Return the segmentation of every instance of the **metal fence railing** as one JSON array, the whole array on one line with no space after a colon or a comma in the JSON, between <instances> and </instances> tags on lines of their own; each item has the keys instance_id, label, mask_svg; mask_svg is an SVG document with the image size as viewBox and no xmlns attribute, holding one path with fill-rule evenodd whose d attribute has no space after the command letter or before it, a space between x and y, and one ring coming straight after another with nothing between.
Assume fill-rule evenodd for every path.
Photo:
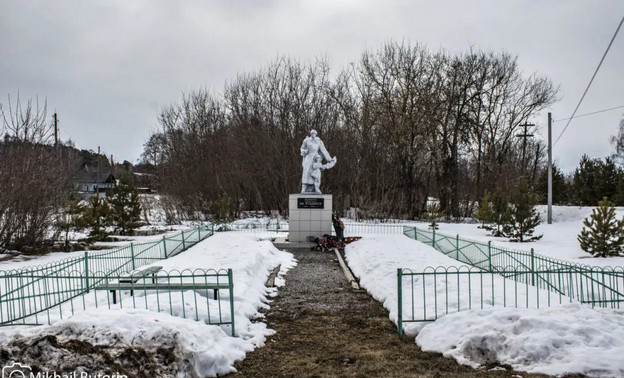
<instances>
[{"instance_id":1,"label":"metal fence railing","mask_svg":"<svg viewBox=\"0 0 624 378\"><path fill-rule=\"evenodd\" d=\"M508 280L503 277L498 273L488 272L475 267L462 266L458 267L429 267L421 272L414 272L408 269L397 269L398 298L398 333L402 336L404 323L432 321L448 313L494 306L534 308L546 307L572 301L571 297L531 285L529 279ZM571 287L582 283L569 280L580 276L570 276L562 272L545 271L539 273L557 274L560 280ZM506 270L502 272L518 277L530 275L527 271Z\"/></svg>"},{"instance_id":2,"label":"metal fence railing","mask_svg":"<svg viewBox=\"0 0 624 378\"><path fill-rule=\"evenodd\" d=\"M199 227L168 236L156 241L135 243L111 250L86 252L82 256L70 258L45 264L0 272L0 326L19 324L26 324L28 318L81 295L100 283L102 277L113 276L133 271L143 266L174 256L213 234L212 226L199 226ZM77 276L70 280L60 280L55 277L69 277ZM79 276L80 285L75 285ZM94 276L94 272L99 272L100 276Z\"/></svg>"},{"instance_id":3,"label":"metal fence railing","mask_svg":"<svg viewBox=\"0 0 624 378\"><path fill-rule=\"evenodd\" d=\"M268 232L289 232L289 225L287 220L277 220L273 219L267 222L260 221L240 223L242 222L234 222L214 225L215 232L240 232L245 233ZM364 234L402 234L404 225L400 224L364 222L363 222L345 222L344 236L358 236ZM336 234L335 233L332 227L332 234Z\"/></svg>"},{"instance_id":4,"label":"metal fence railing","mask_svg":"<svg viewBox=\"0 0 624 378\"><path fill-rule=\"evenodd\" d=\"M414 272L409 269L397 269L399 319L398 324L400 334L402 330L402 323L434 320L441 314L471 308L476 304L480 307L498 305L518 307L542 307L557 303L576 301L593 306L619 308L624 304L624 267L596 267L559 260L536 254L532 248L530 252L503 248L484 243L439 233L434 230L422 230L412 226L404 228L404 235L431 246L440 252L456 260L471 266L428 268L421 272Z\"/></svg>"},{"instance_id":5,"label":"metal fence railing","mask_svg":"<svg viewBox=\"0 0 624 378\"><path fill-rule=\"evenodd\" d=\"M87 281L83 271L62 272L37 276L36 290L23 293L19 301L2 302L0 306L0 321L4 325L31 325L48 324L89 308L135 308L140 308L203 321L208 324L228 325L233 335L235 333L234 322L232 270L214 270L194 269L196 270L142 272L137 270L131 274L112 275L105 272L93 272ZM59 298L68 298L59 304ZM11 319L21 320L16 322Z\"/></svg>"},{"instance_id":6,"label":"metal fence railing","mask_svg":"<svg viewBox=\"0 0 624 378\"><path fill-rule=\"evenodd\" d=\"M402 234L404 225L400 224L370 223L361 222L345 222L344 235L347 236L359 236L365 234Z\"/></svg>"},{"instance_id":7,"label":"metal fence railing","mask_svg":"<svg viewBox=\"0 0 624 378\"><path fill-rule=\"evenodd\" d=\"M233 232L250 233L273 232L277 233L280 232L288 232L289 229L287 220L281 220L272 219L267 222L261 221L243 222L245 223L236 222L217 224L214 225L214 232Z\"/></svg>"}]
</instances>

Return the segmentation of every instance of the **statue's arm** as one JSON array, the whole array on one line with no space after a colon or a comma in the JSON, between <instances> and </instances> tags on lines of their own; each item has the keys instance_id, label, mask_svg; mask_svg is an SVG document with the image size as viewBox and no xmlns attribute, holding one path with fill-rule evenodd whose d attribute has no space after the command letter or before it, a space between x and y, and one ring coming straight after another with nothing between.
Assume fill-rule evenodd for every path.
<instances>
[{"instance_id":1,"label":"statue's arm","mask_svg":"<svg viewBox=\"0 0 624 378\"><path fill-rule=\"evenodd\" d=\"M321 140L320 142L320 150L322 154L325 159L325 160L330 161L332 160L332 158L329 153L325 147L323 142Z\"/></svg>"}]
</instances>

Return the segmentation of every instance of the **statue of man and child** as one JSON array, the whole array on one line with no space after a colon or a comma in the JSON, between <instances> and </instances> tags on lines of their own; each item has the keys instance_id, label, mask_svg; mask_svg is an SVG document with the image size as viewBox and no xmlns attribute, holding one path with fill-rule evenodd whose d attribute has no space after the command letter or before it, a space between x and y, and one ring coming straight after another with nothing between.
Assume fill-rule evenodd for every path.
<instances>
[{"instance_id":1,"label":"statue of man and child","mask_svg":"<svg viewBox=\"0 0 624 378\"><path fill-rule=\"evenodd\" d=\"M302 180L302 194L322 194L320 190L321 178L321 171L332 168L336 164L337 159L334 155L333 159L325 147L323 142L317 135L317 130L311 130L310 135L304 139L301 147L302 165L303 169ZM328 163L323 164L323 157Z\"/></svg>"},{"instance_id":2,"label":"statue of man and child","mask_svg":"<svg viewBox=\"0 0 624 378\"><path fill-rule=\"evenodd\" d=\"M303 170L302 179L302 194L322 194L320 190L321 176L321 171L334 167L337 161L335 155L332 159L323 142L318 136L316 130L311 130L309 136L305 138L301 146L302 166ZM345 244L360 239L360 237L344 237L344 223L333 213L332 222L337 236L328 235L324 235L317 240L317 245L312 249L325 251L334 248L344 248ZM323 158L328 162L323 164Z\"/></svg>"}]
</instances>

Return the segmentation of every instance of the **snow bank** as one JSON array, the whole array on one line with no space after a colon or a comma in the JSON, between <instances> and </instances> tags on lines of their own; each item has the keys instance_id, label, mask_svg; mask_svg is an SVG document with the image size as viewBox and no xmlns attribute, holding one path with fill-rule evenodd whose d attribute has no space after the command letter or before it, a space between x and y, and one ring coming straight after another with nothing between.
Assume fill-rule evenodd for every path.
<instances>
[{"instance_id":1,"label":"snow bank","mask_svg":"<svg viewBox=\"0 0 624 378\"><path fill-rule=\"evenodd\" d=\"M580 304L568 304L562 306L538 310L530 309L494 308L462 312L450 314L423 328L416 338L416 342L423 350L439 352L445 356L456 359L459 363L476 367L481 367L493 364L507 364L517 370L555 375L574 374L578 373L598 377L624 376L624 361L621 356L624 349L624 314L610 311L599 311Z\"/></svg>"},{"instance_id":2,"label":"snow bank","mask_svg":"<svg viewBox=\"0 0 624 378\"><path fill-rule=\"evenodd\" d=\"M245 353L253 349L252 344L242 339L230 337L217 326L209 326L192 320L174 317L167 314L141 310L117 310L99 311L91 310L46 327L21 328L18 332L3 340L3 344L12 356L21 363L32 366L36 365L41 371L84 371L91 372L108 368L105 366L98 366L99 355L95 354L82 361L75 360L84 358L83 354L64 353L63 343L81 341L96 347L105 347L108 354L118 358L128 348L138 349L150 355L158 356L164 348L171 350L170 363L166 365L156 362L162 376L212 376L234 372L233 361L244 359ZM38 345L43 337L54 336L59 341L46 346L44 356L30 356L27 351L16 350L17 341ZM96 348L89 348L83 352L87 354ZM113 371L102 371L109 376ZM132 365L123 368L132 369Z\"/></svg>"},{"instance_id":3,"label":"snow bank","mask_svg":"<svg viewBox=\"0 0 624 378\"><path fill-rule=\"evenodd\" d=\"M402 235L364 235L361 240L348 244L345 250L345 256L349 266L363 287L390 312L390 319L397 324L398 319L397 302L397 268L409 268L417 272L428 266L458 266L460 263L438 252L432 248ZM420 325L412 324L405 331L409 329L416 333Z\"/></svg>"},{"instance_id":4,"label":"snow bank","mask_svg":"<svg viewBox=\"0 0 624 378\"><path fill-rule=\"evenodd\" d=\"M425 350L436 351L470 366L479 367L497 363L511 365L514 369L547 374L571 374L578 373L593 376L622 376L624 372L624 361L621 354L624 349L624 311L598 310L576 303L569 303L549 308L506 308L497 306L476 310L467 310L444 315L434 322L409 323L405 327L405 333L416 336L416 342ZM346 260L363 287L389 311L391 320L397 323L397 268L408 268L415 272L423 271L428 266L458 266L458 262L441 254L430 247L401 235L365 235L362 240L349 244L346 248ZM456 307L457 290L449 286L450 307ZM415 295L414 304L417 313L422 310L422 300ZM411 310L411 302L409 308L404 308L404 316ZM463 291L460 296L464 301L467 294ZM494 280L504 280L501 276ZM532 296L537 292L532 288Z\"/></svg>"},{"instance_id":5,"label":"snow bank","mask_svg":"<svg viewBox=\"0 0 624 378\"><path fill-rule=\"evenodd\" d=\"M215 235L194 246L185 252L166 260L157 262L151 265L162 266L165 271L202 268L203 269L226 269L230 267L233 271L235 322L237 330L237 335L250 340L256 345L263 345L266 336L272 333L264 323L253 323L251 319L263 317L259 309L268 308L268 297L275 295L277 288L266 288L264 285L273 268L282 265L279 274L280 281L275 284L283 284L283 275L296 264L292 254L278 250L271 242L266 235L261 235L234 233L216 233Z\"/></svg>"},{"instance_id":6,"label":"snow bank","mask_svg":"<svg viewBox=\"0 0 624 378\"><path fill-rule=\"evenodd\" d=\"M96 343L101 337L103 342L127 333L128 337L119 340L152 340L153 348L166 345L169 339L156 337L146 329L154 327L153 332L176 335L179 346L178 355L190 359L199 376L213 375L233 371L233 362L244 358L245 352L264 344L266 337L274 332L262 322L254 321L264 316L258 310L269 307L270 297L276 295L277 288L266 288L265 283L271 271L277 266L282 265L275 284L284 284L283 275L296 264L292 254L277 250L265 235L230 233L218 233L180 254L152 264L162 266L165 271L177 271L201 269L233 269L234 313L237 337L229 337L229 327L224 328L174 316L164 313L135 309L126 310L108 309L106 296L99 295L96 310L94 295L88 295L63 305L63 314L69 314L72 308L77 309L76 316L61 320L57 310L51 314L53 325L35 328L31 337L44 334L81 335ZM194 318L194 310L198 308L200 320L206 318L206 302L194 304L189 298L199 298L185 294L186 301L178 293L169 297L167 293L137 292L132 297L126 297L125 303L136 301L138 308L145 303L151 308L157 308L155 303L170 303L173 314L182 314L182 307ZM0 331L0 344L14 338L15 331L23 335L23 328L17 327ZM212 313L217 313L216 301L208 300ZM229 321L229 308L223 311L224 320ZM87 311L80 310L84 303Z\"/></svg>"},{"instance_id":7,"label":"snow bank","mask_svg":"<svg viewBox=\"0 0 624 378\"><path fill-rule=\"evenodd\" d=\"M474 274L468 275L468 268L459 262L440 253L430 247L401 235L369 235L360 241L349 245L346 250L346 256L350 267L360 279L360 284L364 287L389 310L391 321L398 322L398 308L397 269L401 268L416 273L426 271L430 272L439 267L448 274L436 276L404 276L402 288L403 320L414 320L418 322L402 323L406 334L414 335L426 324L423 320L432 320L447 313L504 304L516 307L539 307L537 303L556 305L562 302L569 302L571 299L543 290L538 290L532 286L506 279L496 274L483 273L473 268ZM463 274L455 274L460 270Z\"/></svg>"}]
</instances>

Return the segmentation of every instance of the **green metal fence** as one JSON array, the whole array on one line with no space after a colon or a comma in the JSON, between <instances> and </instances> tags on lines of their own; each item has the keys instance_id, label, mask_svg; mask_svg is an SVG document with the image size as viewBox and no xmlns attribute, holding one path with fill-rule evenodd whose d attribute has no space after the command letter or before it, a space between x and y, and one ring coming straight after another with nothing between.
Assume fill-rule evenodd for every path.
<instances>
[{"instance_id":1,"label":"green metal fence","mask_svg":"<svg viewBox=\"0 0 624 378\"><path fill-rule=\"evenodd\" d=\"M427 267L423 272L414 272L408 269L397 269L398 298L398 333L402 336L404 323L431 321L436 320L441 316L452 312L496 306L523 308L539 308L572 301L571 297L536 286L531 285L528 277L531 273L524 270L507 270L495 273L486 271L475 267L462 266L458 267ZM548 274L559 280L565 285L572 287L579 285L583 287L583 282L573 281L581 276L575 275L569 275L564 272L544 271L537 271L542 274ZM518 278L525 276L525 279L505 279L500 273L508 274Z\"/></svg>"},{"instance_id":2,"label":"green metal fence","mask_svg":"<svg viewBox=\"0 0 624 378\"><path fill-rule=\"evenodd\" d=\"M434 230L422 230L415 227L407 227L403 230L406 235L429 245L446 255L459 261L489 272L497 273L505 277L517 280L529 280L529 284L567 295L582 302L604 307L608 306L617 307L624 303L624 267L598 267L573 263L536 254L533 249L526 251L510 249L494 246L491 242L485 243L461 238L457 235L453 236L442 234ZM573 281L580 282L584 281L592 284L581 291L560 284L558 280L553 280L550 274L544 273L549 271L563 272L580 276ZM595 293L610 293L610 299L606 301Z\"/></svg>"},{"instance_id":3,"label":"green metal fence","mask_svg":"<svg viewBox=\"0 0 624 378\"><path fill-rule=\"evenodd\" d=\"M168 236L156 241L130 244L113 250L85 252L83 256L70 258L45 264L0 272L0 326L23 323L31 316L54 307L83 294L99 284L102 277L118 275L135 270L141 267L173 256L187 249L213 234L212 226L199 226L199 227ZM53 277L67 277L76 276L73 280L58 280ZM100 276L95 276L93 272L101 272Z\"/></svg>"},{"instance_id":4,"label":"green metal fence","mask_svg":"<svg viewBox=\"0 0 624 378\"><path fill-rule=\"evenodd\" d=\"M384 223L362 222L345 222L344 236L360 236L364 234L402 234L404 226L401 224L388 224Z\"/></svg>"},{"instance_id":5,"label":"green metal fence","mask_svg":"<svg viewBox=\"0 0 624 378\"><path fill-rule=\"evenodd\" d=\"M216 225L214 227L215 232L237 232L248 233L271 232L289 232L289 226L288 221L284 220L272 220L268 222L263 222L259 221L242 223L238 222L227 223ZM402 234L404 226L401 224L396 224L373 222L345 222L344 236L358 236L364 234ZM332 228L332 234L336 234Z\"/></svg>"},{"instance_id":6,"label":"green metal fence","mask_svg":"<svg viewBox=\"0 0 624 378\"><path fill-rule=\"evenodd\" d=\"M241 223L242 222L235 222L219 224L214 224L214 232L231 232L250 233L273 232L277 233L280 232L288 232L289 228L288 225L288 221L283 220L271 219L269 222L257 221Z\"/></svg>"},{"instance_id":7,"label":"green metal fence","mask_svg":"<svg viewBox=\"0 0 624 378\"><path fill-rule=\"evenodd\" d=\"M435 320L440 314L472 308L474 303L481 307L497 305L519 307L542 307L569 301L577 301L599 307L619 308L624 305L624 267L596 267L559 260L536 254L533 250L529 252L492 246L491 242L484 243L438 233L434 230L422 230L415 227L404 227L404 234L431 246L449 257L470 265L457 268L428 268L421 272L414 272L408 269L399 269L397 273L399 318L398 323L400 334L402 330L402 323ZM449 294L456 297L449 305Z\"/></svg>"},{"instance_id":8,"label":"green metal fence","mask_svg":"<svg viewBox=\"0 0 624 378\"><path fill-rule=\"evenodd\" d=\"M38 325L52 322L91 308L106 308L110 309L139 308L168 313L174 316L204 321L208 324L223 325L229 326L232 335L235 335L233 300L233 287L232 270L194 269L196 270L144 272L136 271L131 274L112 275L106 272L93 272L88 283L83 271L61 272L55 274L33 275L37 279L36 290L22 293L19 300L3 303L0 320L5 325ZM59 305L59 298L69 297ZM97 281L97 285L90 284Z\"/></svg>"}]
</instances>

